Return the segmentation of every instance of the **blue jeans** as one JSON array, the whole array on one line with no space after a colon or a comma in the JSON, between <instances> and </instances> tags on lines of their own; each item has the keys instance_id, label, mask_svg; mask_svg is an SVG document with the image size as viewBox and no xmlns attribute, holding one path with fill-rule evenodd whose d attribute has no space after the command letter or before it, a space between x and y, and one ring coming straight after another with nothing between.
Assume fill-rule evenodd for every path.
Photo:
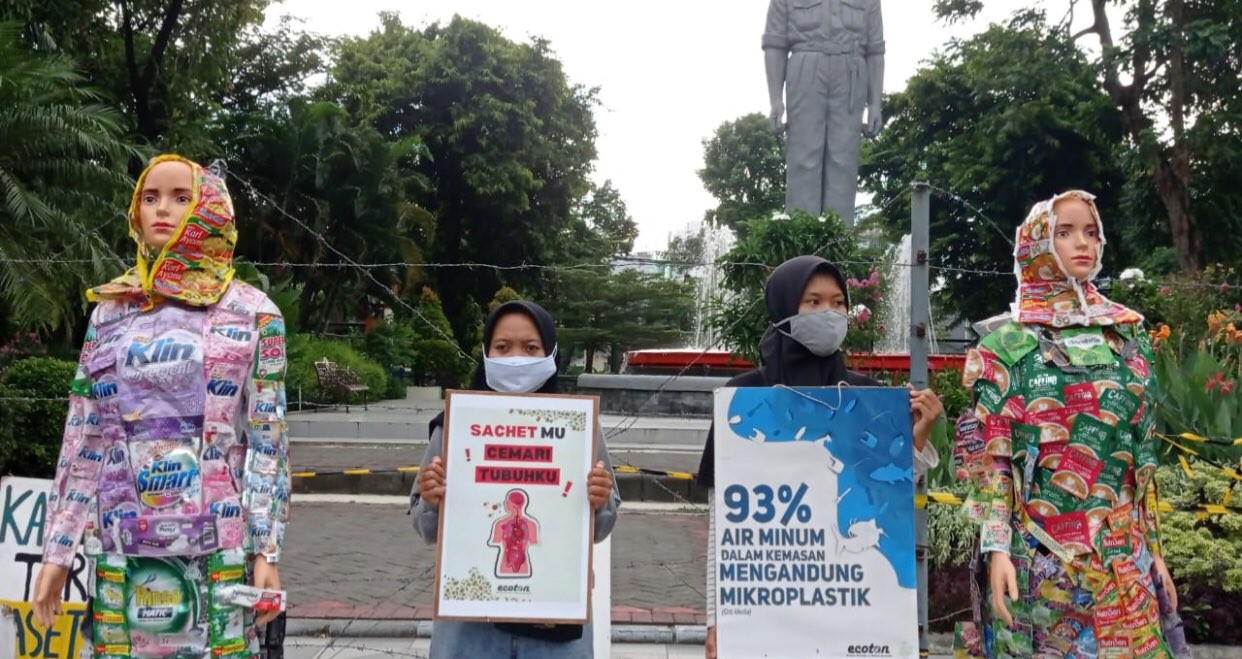
<instances>
[{"instance_id":1,"label":"blue jeans","mask_svg":"<svg viewBox=\"0 0 1242 659\"><path fill-rule=\"evenodd\" d=\"M456 659L466 657L475 659L594 659L592 625L584 625L582 637L570 642L552 642L516 636L500 630L491 623L436 620L433 627L430 655L431 659Z\"/></svg>"}]
</instances>

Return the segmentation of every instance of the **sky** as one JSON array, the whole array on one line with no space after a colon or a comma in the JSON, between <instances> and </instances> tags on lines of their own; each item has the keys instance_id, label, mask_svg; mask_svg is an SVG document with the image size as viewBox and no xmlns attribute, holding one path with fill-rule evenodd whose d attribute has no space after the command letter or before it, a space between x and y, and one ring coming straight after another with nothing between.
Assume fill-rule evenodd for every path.
<instances>
[{"instance_id":1,"label":"sky","mask_svg":"<svg viewBox=\"0 0 1242 659\"><path fill-rule=\"evenodd\" d=\"M768 0L635 0L605 3L594 0L355 0L327 2L323 0L285 0L268 11L271 25L284 13L302 19L306 30L327 35L366 35L379 26L378 12L397 11L405 24L415 26L450 20L455 13L497 27L509 38L523 42L536 35L547 39L572 82L600 88L601 104L596 111L598 157L593 176L599 183L611 179L641 230L634 251L662 251L671 236L700 221L705 211L716 205L695 173L702 167L703 143L720 124L752 112L768 113L761 40ZM973 21L950 26L938 23L932 12L933 0L882 0L887 45L885 91L897 91L936 50L952 38L968 36L1026 6L1044 5L1053 21L1062 19L1070 0L989 0L983 14ZM1073 23L1076 29L1090 24L1090 15L1080 7Z\"/></svg>"}]
</instances>

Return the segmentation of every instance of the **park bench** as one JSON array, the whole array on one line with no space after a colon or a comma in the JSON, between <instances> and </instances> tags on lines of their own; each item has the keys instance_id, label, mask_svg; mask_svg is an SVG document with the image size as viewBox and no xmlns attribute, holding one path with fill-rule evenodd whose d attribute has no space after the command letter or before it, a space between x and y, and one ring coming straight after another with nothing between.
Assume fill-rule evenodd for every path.
<instances>
[{"instance_id":1,"label":"park bench","mask_svg":"<svg viewBox=\"0 0 1242 659\"><path fill-rule=\"evenodd\" d=\"M349 368L341 366L325 358L315 362L316 371L321 393L325 396L332 397L336 402L345 403L347 413L352 394L361 393L364 401L364 410L368 409L368 400L369 386L361 382Z\"/></svg>"}]
</instances>

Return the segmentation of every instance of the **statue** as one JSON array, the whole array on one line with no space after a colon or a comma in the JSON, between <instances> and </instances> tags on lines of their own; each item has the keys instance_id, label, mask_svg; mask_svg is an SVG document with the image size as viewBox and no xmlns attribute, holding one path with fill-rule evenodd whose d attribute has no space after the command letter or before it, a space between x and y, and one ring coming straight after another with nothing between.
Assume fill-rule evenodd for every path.
<instances>
[{"instance_id":1,"label":"statue","mask_svg":"<svg viewBox=\"0 0 1242 659\"><path fill-rule=\"evenodd\" d=\"M853 223L862 135L874 139L883 124L881 109L885 47L880 0L770 0L762 42L771 108L770 121L778 134L786 130L781 116L788 115L786 142L787 178L786 207L818 214L824 211L836 211L850 227ZM863 108L867 109L867 122L863 123Z\"/></svg>"}]
</instances>

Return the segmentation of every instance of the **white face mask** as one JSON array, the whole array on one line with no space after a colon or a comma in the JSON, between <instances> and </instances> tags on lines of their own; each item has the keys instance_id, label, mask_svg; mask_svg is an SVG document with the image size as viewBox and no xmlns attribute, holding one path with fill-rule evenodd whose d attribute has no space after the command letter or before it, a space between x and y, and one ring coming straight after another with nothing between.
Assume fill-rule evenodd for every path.
<instances>
[{"instance_id":1,"label":"white face mask","mask_svg":"<svg viewBox=\"0 0 1242 659\"><path fill-rule=\"evenodd\" d=\"M506 393L530 393L535 391L557 373L556 356L555 347L551 354L544 357L518 356L493 358L484 356L485 373L488 386L496 391Z\"/></svg>"},{"instance_id":2,"label":"white face mask","mask_svg":"<svg viewBox=\"0 0 1242 659\"><path fill-rule=\"evenodd\" d=\"M829 309L823 311L794 315L777 324L789 323L789 332L782 332L805 347L816 357L826 357L838 351L847 333L848 319L846 315L834 310Z\"/></svg>"}]
</instances>

